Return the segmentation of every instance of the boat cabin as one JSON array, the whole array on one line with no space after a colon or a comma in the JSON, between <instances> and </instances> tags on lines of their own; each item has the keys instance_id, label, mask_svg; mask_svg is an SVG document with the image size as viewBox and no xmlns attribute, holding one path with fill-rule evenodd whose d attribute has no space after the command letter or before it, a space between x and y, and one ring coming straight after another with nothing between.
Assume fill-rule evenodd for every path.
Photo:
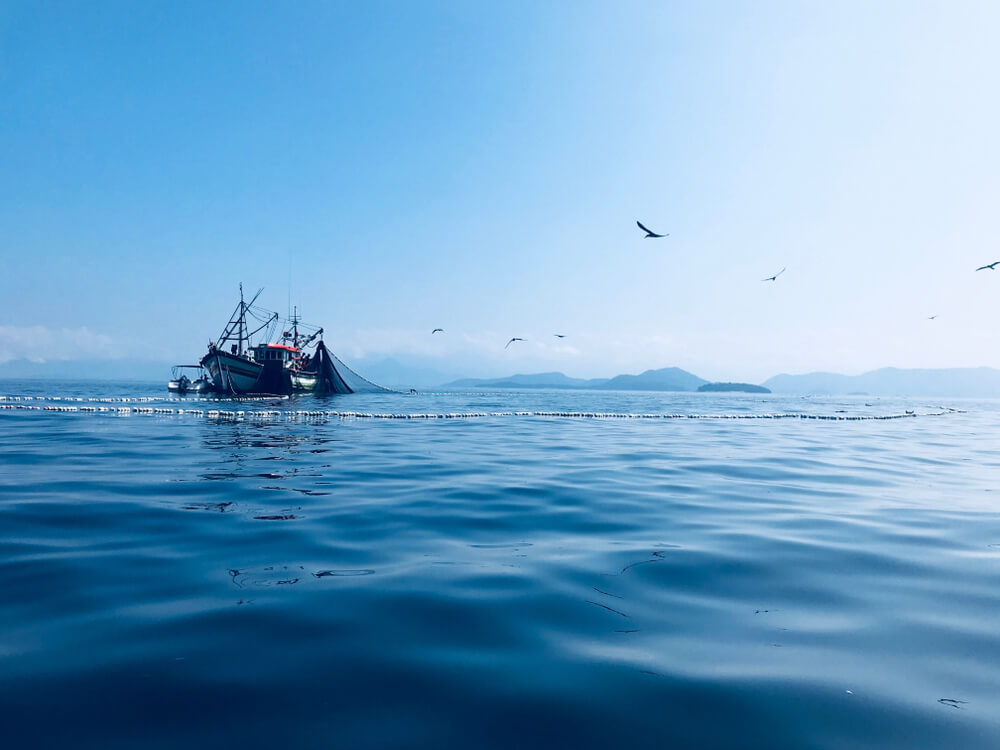
<instances>
[{"instance_id":1,"label":"boat cabin","mask_svg":"<svg viewBox=\"0 0 1000 750\"><path fill-rule=\"evenodd\" d=\"M300 350L296 348L282 344L274 343L263 343L256 346L252 347L253 358L255 362L262 363L269 361L279 361L283 363L287 363L298 359L300 355Z\"/></svg>"}]
</instances>

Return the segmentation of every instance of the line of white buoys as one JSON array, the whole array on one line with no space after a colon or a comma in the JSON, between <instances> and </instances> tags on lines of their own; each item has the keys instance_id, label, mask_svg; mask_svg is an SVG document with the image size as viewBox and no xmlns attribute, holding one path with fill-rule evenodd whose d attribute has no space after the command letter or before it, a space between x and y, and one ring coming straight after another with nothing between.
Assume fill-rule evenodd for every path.
<instances>
[{"instance_id":1,"label":"line of white buoys","mask_svg":"<svg viewBox=\"0 0 1000 750\"><path fill-rule=\"evenodd\" d=\"M57 413L106 413L120 416L133 415L172 415L232 421L251 420L413 420L445 419L456 420L521 417L609 420L769 420L788 419L830 421L879 421L944 415L963 411L943 406L937 411L866 415L787 413L690 414L618 413L571 411L519 411L427 413L401 413L313 410L252 409L248 410L174 408L165 406L129 406L121 404L155 402L168 400L156 397L132 399L87 399L93 402L119 404L115 406L99 406L75 405L83 399L64 397L0 396L0 409L41 411ZM64 403L36 406L25 401L60 401ZM233 401L268 400L263 398L233 399ZM219 401L211 399L190 399L200 401ZM170 399L175 403L182 400Z\"/></svg>"},{"instance_id":2,"label":"line of white buoys","mask_svg":"<svg viewBox=\"0 0 1000 750\"><path fill-rule=\"evenodd\" d=\"M598 412L525 411L521 412L451 412L443 414L409 414L374 412L304 410L284 411L278 409L239 411L223 409L177 409L147 406L126 406L112 407L48 405L38 406L23 404L0 404L0 409L17 409L35 411L99 414L108 413L123 415L172 415L234 420L248 419L263 420L303 420L332 419L347 420L370 419L386 420L391 419L472 419L514 417L529 417L596 420L721 420L740 421L770 419L806 419L830 422L858 422L879 421L917 417L936 417L948 414L962 414L962 410L952 409L944 411L896 414L735 414L638 414Z\"/></svg>"},{"instance_id":3,"label":"line of white buoys","mask_svg":"<svg viewBox=\"0 0 1000 750\"><path fill-rule=\"evenodd\" d=\"M201 397L193 396L177 397L147 396L86 398L69 396L20 396L0 395L0 402L40 401L57 402L90 403L145 403L168 402L179 404L197 402L227 403L232 402L256 402L280 400L288 400L290 396L254 396L232 397Z\"/></svg>"}]
</instances>

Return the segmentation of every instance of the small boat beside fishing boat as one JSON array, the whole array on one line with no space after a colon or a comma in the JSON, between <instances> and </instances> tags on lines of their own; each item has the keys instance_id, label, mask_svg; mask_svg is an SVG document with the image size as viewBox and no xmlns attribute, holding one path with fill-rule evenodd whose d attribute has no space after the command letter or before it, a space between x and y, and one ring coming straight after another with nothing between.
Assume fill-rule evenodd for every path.
<instances>
[{"instance_id":1,"label":"small boat beside fishing boat","mask_svg":"<svg viewBox=\"0 0 1000 750\"><path fill-rule=\"evenodd\" d=\"M175 365L172 369L171 379L168 383L168 391L181 395L188 394L203 395L213 391L214 387L202 365ZM192 379L184 370L189 370L198 374Z\"/></svg>"}]
</instances>

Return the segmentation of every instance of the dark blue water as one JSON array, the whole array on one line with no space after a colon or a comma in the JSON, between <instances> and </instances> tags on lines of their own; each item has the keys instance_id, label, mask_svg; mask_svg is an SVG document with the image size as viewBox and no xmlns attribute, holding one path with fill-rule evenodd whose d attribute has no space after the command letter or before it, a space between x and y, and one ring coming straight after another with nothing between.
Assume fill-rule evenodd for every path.
<instances>
[{"instance_id":1,"label":"dark blue water","mask_svg":"<svg viewBox=\"0 0 1000 750\"><path fill-rule=\"evenodd\" d=\"M1000 747L1000 406L998 402L545 391L365 396L238 403L7 401L7 405L122 407L128 412L0 409L0 714L6 747L197 748L268 747L692 747L829 748ZM0 392L12 396L164 396L153 387L6 382ZM904 416L891 420L589 418L537 416L538 411L652 414ZM389 414L533 412L525 415L421 419L346 418L332 411ZM135 413L131 408L203 409L203 414ZM207 416L209 410L245 411L242 416Z\"/></svg>"}]
</instances>

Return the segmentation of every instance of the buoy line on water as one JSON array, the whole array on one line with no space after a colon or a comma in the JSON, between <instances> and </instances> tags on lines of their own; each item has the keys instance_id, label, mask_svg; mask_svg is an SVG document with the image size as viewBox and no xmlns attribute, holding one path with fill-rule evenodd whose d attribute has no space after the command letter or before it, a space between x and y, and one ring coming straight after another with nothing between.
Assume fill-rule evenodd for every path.
<instances>
[{"instance_id":1,"label":"buoy line on water","mask_svg":"<svg viewBox=\"0 0 1000 750\"><path fill-rule=\"evenodd\" d=\"M285 395L251 396L240 396L221 398L199 397L186 397L182 398L169 396L125 397L100 397L46 396L18 396L0 395L0 403L11 402L30 402L34 401L53 402L86 403L144 403L165 402L180 403L203 402L221 403L240 402L256 402L280 400L288 400L291 396Z\"/></svg>"},{"instance_id":2,"label":"buoy line on water","mask_svg":"<svg viewBox=\"0 0 1000 750\"><path fill-rule=\"evenodd\" d=\"M965 412L961 410L946 408L936 411L922 412L911 411L879 415L807 414L802 412L746 414L625 413L539 410L533 411L451 412L447 413L390 413L326 410L261 409L237 410L126 406L63 405L69 401L84 401L84 399L64 397L34 397L0 396L0 410L23 410L50 413L104 414L114 416L175 416L204 418L220 421L289 421L327 419L350 420L461 420L489 418L556 418L594 420L705 420L723 421L775 420L858 421L880 421L939 416ZM63 401L63 404L38 406L33 401ZM113 399L86 399L101 403L129 403Z\"/></svg>"}]
</instances>

